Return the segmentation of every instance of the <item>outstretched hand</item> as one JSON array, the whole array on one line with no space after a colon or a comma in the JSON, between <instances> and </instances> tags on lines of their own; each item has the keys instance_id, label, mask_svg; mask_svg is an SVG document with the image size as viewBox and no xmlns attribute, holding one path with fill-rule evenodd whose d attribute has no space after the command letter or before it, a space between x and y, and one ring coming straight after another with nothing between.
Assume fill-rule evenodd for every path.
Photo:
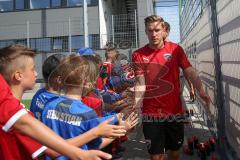
<instances>
[{"instance_id":1,"label":"outstretched hand","mask_svg":"<svg viewBox=\"0 0 240 160\"><path fill-rule=\"evenodd\" d=\"M137 125L139 121L138 114L137 114L134 112L132 112L124 121L123 117L124 119L124 115L121 113L120 112L119 119L119 125L124 126L127 131L131 130L131 129Z\"/></svg>"},{"instance_id":2,"label":"outstretched hand","mask_svg":"<svg viewBox=\"0 0 240 160\"><path fill-rule=\"evenodd\" d=\"M126 134L126 130L124 126L118 125L113 125L109 124L114 118L115 117L111 118L110 118L106 120L99 124L96 128L96 132L97 136L106 137L106 138L119 137L124 136Z\"/></svg>"}]
</instances>

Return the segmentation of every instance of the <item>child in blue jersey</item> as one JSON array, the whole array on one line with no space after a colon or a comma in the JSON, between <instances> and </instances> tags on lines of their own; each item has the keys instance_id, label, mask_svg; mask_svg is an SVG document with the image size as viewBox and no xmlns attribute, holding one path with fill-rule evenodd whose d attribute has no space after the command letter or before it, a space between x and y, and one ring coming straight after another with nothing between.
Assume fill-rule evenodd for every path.
<instances>
[{"instance_id":1,"label":"child in blue jersey","mask_svg":"<svg viewBox=\"0 0 240 160\"><path fill-rule=\"evenodd\" d=\"M113 123L119 122L121 124L123 124L122 120L120 115L115 115L101 118L97 118L95 111L81 102L82 97L91 87L95 87L89 77L97 78L91 75L98 75L95 73L97 69L96 65L82 57L74 55L72 55L65 58L61 63L58 68L62 84L63 89L65 96L59 96L58 98L50 100L45 106L42 116L43 122L61 136L65 139L68 139L79 135L84 133L97 126L102 122L107 119L113 117L112 122ZM86 149L101 148L112 142L113 139L103 138L96 138L90 142L85 145L82 145L81 148ZM124 122L126 129L130 129L136 125L138 120L135 113L132 113ZM61 158L65 159L65 157L61 157Z\"/></svg>"},{"instance_id":2,"label":"child in blue jersey","mask_svg":"<svg viewBox=\"0 0 240 160\"><path fill-rule=\"evenodd\" d=\"M65 55L59 54L55 54L50 56L44 61L42 69L43 76L45 81L46 87L43 88L37 91L32 100L30 110L34 113L35 117L42 121L42 113L46 103L50 100L61 97L58 93L60 92L60 81L59 76L56 71L58 66L59 65L61 60L65 57ZM72 144L76 146L81 146L81 145L86 143L96 137L104 135L105 136L117 136L124 135L125 131L121 129L123 128L115 128L113 129L114 126L109 125L108 126L107 121L90 131L85 134L69 139L68 141ZM114 133L113 135L113 131L114 129Z\"/></svg>"},{"instance_id":3,"label":"child in blue jersey","mask_svg":"<svg viewBox=\"0 0 240 160\"><path fill-rule=\"evenodd\" d=\"M42 68L42 72L45 83L45 87L38 90L34 96L31 102L30 110L38 120L41 120L42 112L46 102L50 99L55 97L58 96L59 88L59 77L57 73L56 74L56 69L60 62L65 56L66 55L60 54L56 54L49 56L44 62ZM51 79L49 79L49 78L51 74Z\"/></svg>"}]
</instances>

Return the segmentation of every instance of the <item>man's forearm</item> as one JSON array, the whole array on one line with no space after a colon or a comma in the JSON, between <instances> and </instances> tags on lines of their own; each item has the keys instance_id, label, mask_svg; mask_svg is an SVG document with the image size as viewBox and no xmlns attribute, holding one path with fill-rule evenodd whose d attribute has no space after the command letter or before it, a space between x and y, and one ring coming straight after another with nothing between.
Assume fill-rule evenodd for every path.
<instances>
[{"instance_id":1,"label":"man's forearm","mask_svg":"<svg viewBox=\"0 0 240 160\"><path fill-rule=\"evenodd\" d=\"M186 77L192 84L194 89L195 87L198 92L202 92L203 90L203 86L200 78L196 72L195 72L193 68L192 67L189 71L188 70L186 74L183 74L187 76Z\"/></svg>"},{"instance_id":2,"label":"man's forearm","mask_svg":"<svg viewBox=\"0 0 240 160\"><path fill-rule=\"evenodd\" d=\"M138 78L135 85L134 90L135 88L135 108L140 108L142 104L143 99L145 92L146 88L145 84L145 80L143 76L142 77L138 77Z\"/></svg>"}]
</instances>

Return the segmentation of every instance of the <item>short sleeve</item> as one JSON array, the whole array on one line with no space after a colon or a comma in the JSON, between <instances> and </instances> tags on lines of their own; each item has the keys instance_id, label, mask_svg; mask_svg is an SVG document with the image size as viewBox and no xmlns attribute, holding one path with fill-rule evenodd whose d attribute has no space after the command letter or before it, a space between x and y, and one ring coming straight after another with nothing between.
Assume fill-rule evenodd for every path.
<instances>
[{"instance_id":1,"label":"short sleeve","mask_svg":"<svg viewBox=\"0 0 240 160\"><path fill-rule=\"evenodd\" d=\"M189 67L191 67L191 65L184 51L181 46L178 46L177 50L178 52L178 61L179 67L180 67L184 70Z\"/></svg>"},{"instance_id":2,"label":"short sleeve","mask_svg":"<svg viewBox=\"0 0 240 160\"><path fill-rule=\"evenodd\" d=\"M26 114L27 114L27 112L20 104L20 103L12 94L9 87L1 75L0 78L0 92L1 90L0 99L0 125L1 129L7 132L14 124L19 118Z\"/></svg>"},{"instance_id":3,"label":"short sleeve","mask_svg":"<svg viewBox=\"0 0 240 160\"><path fill-rule=\"evenodd\" d=\"M24 135L16 131L15 130L15 134L16 136L18 141L28 154L31 155L32 159L35 159L44 153L47 148L48 147L43 146L39 143L31 138Z\"/></svg>"},{"instance_id":4,"label":"short sleeve","mask_svg":"<svg viewBox=\"0 0 240 160\"><path fill-rule=\"evenodd\" d=\"M140 75L144 75L144 70L139 56L137 52L135 52L132 56L133 67L135 75L136 76Z\"/></svg>"},{"instance_id":5,"label":"short sleeve","mask_svg":"<svg viewBox=\"0 0 240 160\"><path fill-rule=\"evenodd\" d=\"M116 124L118 123L118 119L116 115L110 115L112 116L108 116L99 118L92 119L88 121L88 130L89 130L97 126L102 122L110 118L114 117L114 119L109 123L112 124ZM99 137L93 140L88 143L87 142L88 149L96 149L100 147L98 146L100 146L102 142L102 138Z\"/></svg>"}]
</instances>

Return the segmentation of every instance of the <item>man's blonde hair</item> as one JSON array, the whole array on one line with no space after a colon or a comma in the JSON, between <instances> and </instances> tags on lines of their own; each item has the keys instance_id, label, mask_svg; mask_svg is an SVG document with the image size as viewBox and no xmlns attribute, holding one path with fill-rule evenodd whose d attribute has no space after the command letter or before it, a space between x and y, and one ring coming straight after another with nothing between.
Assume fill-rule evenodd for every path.
<instances>
[{"instance_id":1,"label":"man's blonde hair","mask_svg":"<svg viewBox=\"0 0 240 160\"><path fill-rule=\"evenodd\" d=\"M156 15L152 15L147 17L144 19L145 26L146 26L150 23L159 21L159 22L163 23L164 21L165 20L161 17Z\"/></svg>"},{"instance_id":2,"label":"man's blonde hair","mask_svg":"<svg viewBox=\"0 0 240 160\"><path fill-rule=\"evenodd\" d=\"M164 23L164 27L167 32L169 33L170 31L170 24L169 23L165 21Z\"/></svg>"}]
</instances>

